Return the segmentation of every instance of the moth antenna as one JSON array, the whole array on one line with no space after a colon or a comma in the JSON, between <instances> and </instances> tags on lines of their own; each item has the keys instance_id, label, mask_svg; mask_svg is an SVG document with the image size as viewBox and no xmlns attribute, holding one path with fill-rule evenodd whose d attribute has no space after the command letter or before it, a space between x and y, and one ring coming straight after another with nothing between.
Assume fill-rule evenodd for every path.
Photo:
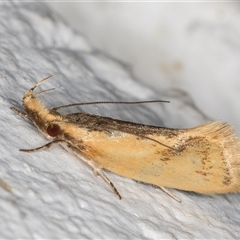
<instances>
[{"instance_id":1,"label":"moth antenna","mask_svg":"<svg viewBox=\"0 0 240 240\"><path fill-rule=\"evenodd\" d=\"M45 81L51 77L53 76L51 75L43 79L33 86L29 91L30 92L34 91L35 88L40 85Z\"/></svg>"},{"instance_id":2,"label":"moth antenna","mask_svg":"<svg viewBox=\"0 0 240 240\"><path fill-rule=\"evenodd\" d=\"M73 106L86 105L103 104L137 104L154 103L160 103L158 102L170 103L170 101L162 100L151 100L149 101L143 101L127 102L120 102L116 101L118 102L112 101L100 101L92 102L78 103L70 104L57 107L56 107L51 110L57 110L61 108L71 107Z\"/></svg>"},{"instance_id":3,"label":"moth antenna","mask_svg":"<svg viewBox=\"0 0 240 240\"><path fill-rule=\"evenodd\" d=\"M44 90L34 95L37 96L38 96L44 93L54 90L56 88L52 88L50 89Z\"/></svg>"}]
</instances>

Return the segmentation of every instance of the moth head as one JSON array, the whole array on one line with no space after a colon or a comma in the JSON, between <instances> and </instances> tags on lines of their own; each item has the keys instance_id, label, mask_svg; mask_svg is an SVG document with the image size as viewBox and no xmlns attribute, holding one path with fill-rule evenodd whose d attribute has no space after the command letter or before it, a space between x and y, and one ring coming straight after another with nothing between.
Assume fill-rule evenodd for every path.
<instances>
[{"instance_id":1,"label":"moth head","mask_svg":"<svg viewBox=\"0 0 240 240\"><path fill-rule=\"evenodd\" d=\"M44 90L35 94L34 92L35 88L51 77L50 75L49 77L45 78L36 84L24 94L23 99L23 105L27 114L28 118L31 119L34 124L40 131L44 135L49 138L54 138L58 136L60 134L61 130L59 124L58 126L58 122L59 120L61 123L62 118L61 116L56 110L52 109L51 110L47 109L43 103L36 97L40 95L41 94L54 89L50 89ZM57 122L54 123L54 121L58 121Z\"/></svg>"},{"instance_id":2,"label":"moth head","mask_svg":"<svg viewBox=\"0 0 240 240\"><path fill-rule=\"evenodd\" d=\"M24 105L25 105L31 100L35 98L37 98L35 97L43 93L54 89L50 89L42 91L36 94L33 93L35 92L33 92L35 88L42 84L42 83L51 77L52 76L49 76L45 78L40 81L36 84L23 95L23 99L22 100Z\"/></svg>"}]
</instances>

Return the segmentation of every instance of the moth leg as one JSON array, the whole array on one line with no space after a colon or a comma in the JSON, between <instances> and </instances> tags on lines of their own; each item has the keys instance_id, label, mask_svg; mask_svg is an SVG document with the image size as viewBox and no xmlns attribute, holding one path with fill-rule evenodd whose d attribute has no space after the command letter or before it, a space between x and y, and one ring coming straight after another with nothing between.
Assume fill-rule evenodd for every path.
<instances>
[{"instance_id":1,"label":"moth leg","mask_svg":"<svg viewBox=\"0 0 240 240\"><path fill-rule=\"evenodd\" d=\"M32 149L20 149L20 151L25 152L33 152L43 149L49 149L49 148L62 142L66 142L63 140L55 140L53 141L48 143L40 147Z\"/></svg>"},{"instance_id":2,"label":"moth leg","mask_svg":"<svg viewBox=\"0 0 240 240\"><path fill-rule=\"evenodd\" d=\"M182 201L178 198L164 187L160 187L162 191L163 191L167 194L174 199L179 202L180 202Z\"/></svg>"},{"instance_id":3,"label":"moth leg","mask_svg":"<svg viewBox=\"0 0 240 240\"><path fill-rule=\"evenodd\" d=\"M80 151L74 147L70 146L72 145L67 145L67 148L65 144L62 146L67 149L69 152L69 150L75 154L76 155L93 169L95 175L100 175L106 183L110 186L113 191L119 198L119 199L123 199L122 198L118 191L110 179L106 176L102 170L102 167L97 164L91 159L85 155Z\"/></svg>"},{"instance_id":4,"label":"moth leg","mask_svg":"<svg viewBox=\"0 0 240 240\"><path fill-rule=\"evenodd\" d=\"M28 119L28 115L26 113L22 112L19 110L13 107L9 108L17 114L23 117L27 117Z\"/></svg>"},{"instance_id":5,"label":"moth leg","mask_svg":"<svg viewBox=\"0 0 240 240\"><path fill-rule=\"evenodd\" d=\"M106 176L102 170L102 167L96 167L98 168L94 168L94 174L96 175L100 175L107 184L110 185L110 186L115 193L119 198L121 200L122 198L118 191L110 179Z\"/></svg>"}]
</instances>

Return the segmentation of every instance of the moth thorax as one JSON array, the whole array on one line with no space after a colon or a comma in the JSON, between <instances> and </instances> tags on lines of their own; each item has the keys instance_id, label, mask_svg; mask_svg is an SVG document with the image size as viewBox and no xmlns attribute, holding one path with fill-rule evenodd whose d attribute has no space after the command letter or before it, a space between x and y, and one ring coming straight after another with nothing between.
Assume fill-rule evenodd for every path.
<instances>
[{"instance_id":1,"label":"moth thorax","mask_svg":"<svg viewBox=\"0 0 240 240\"><path fill-rule=\"evenodd\" d=\"M47 128L47 133L49 136L54 137L58 136L60 134L60 130L61 130L59 125L57 124L50 124Z\"/></svg>"}]
</instances>

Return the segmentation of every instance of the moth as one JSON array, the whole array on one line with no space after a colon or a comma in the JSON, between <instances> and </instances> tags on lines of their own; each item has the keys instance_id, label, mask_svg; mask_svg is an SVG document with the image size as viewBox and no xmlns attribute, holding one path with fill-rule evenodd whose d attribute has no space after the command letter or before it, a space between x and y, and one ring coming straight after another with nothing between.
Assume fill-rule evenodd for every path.
<instances>
[{"instance_id":1,"label":"moth","mask_svg":"<svg viewBox=\"0 0 240 240\"><path fill-rule=\"evenodd\" d=\"M28 91L23 95L22 102L25 112L22 112L12 106L13 111L22 116L29 118L44 136L52 140L45 145L32 149L20 149L20 151L29 152L33 152L42 149L46 149L59 144L68 151L74 154L91 167L96 175L100 175L121 200L121 196L114 185L104 172L106 170L131 179L157 186L176 200L180 201L177 197L167 190L167 188L172 188L204 194L221 194L233 192L238 192L240 189L240 143L231 126L226 123L213 122L193 128L185 129L172 129L135 123L84 113L61 114L57 110L64 107L74 106L80 104L71 104L54 108L49 110L45 106L37 97L41 94L52 89L46 90L35 94L33 90L41 84L51 76L49 76L36 84Z\"/></svg>"}]
</instances>

